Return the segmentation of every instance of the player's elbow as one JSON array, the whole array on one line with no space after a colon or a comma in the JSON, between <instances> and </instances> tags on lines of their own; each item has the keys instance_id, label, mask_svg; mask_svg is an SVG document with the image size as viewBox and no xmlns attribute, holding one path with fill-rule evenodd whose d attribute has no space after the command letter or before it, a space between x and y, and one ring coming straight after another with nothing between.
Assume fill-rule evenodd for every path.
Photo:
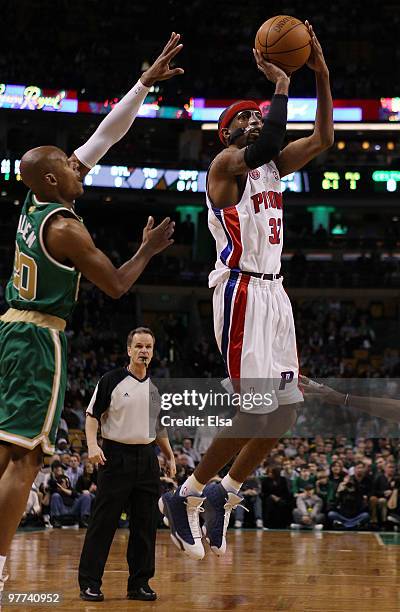
<instances>
[{"instance_id":1,"label":"player's elbow","mask_svg":"<svg viewBox=\"0 0 400 612\"><path fill-rule=\"evenodd\" d=\"M324 150L328 149L333 146L334 142L334 133L327 135L323 138L322 143Z\"/></svg>"},{"instance_id":2,"label":"player's elbow","mask_svg":"<svg viewBox=\"0 0 400 612\"><path fill-rule=\"evenodd\" d=\"M328 132L329 133L321 134L319 135L318 140L317 146L319 150L319 152L322 152L330 148L334 143L334 133Z\"/></svg>"},{"instance_id":3,"label":"player's elbow","mask_svg":"<svg viewBox=\"0 0 400 612\"><path fill-rule=\"evenodd\" d=\"M125 290L119 287L113 287L109 292L108 294L111 298L116 300L121 298L124 295L125 291Z\"/></svg>"},{"instance_id":4,"label":"player's elbow","mask_svg":"<svg viewBox=\"0 0 400 612\"><path fill-rule=\"evenodd\" d=\"M114 283L109 286L105 289L104 290L106 294L110 297L115 300L119 299L123 296L126 291L125 286L124 288L117 278Z\"/></svg>"}]
</instances>

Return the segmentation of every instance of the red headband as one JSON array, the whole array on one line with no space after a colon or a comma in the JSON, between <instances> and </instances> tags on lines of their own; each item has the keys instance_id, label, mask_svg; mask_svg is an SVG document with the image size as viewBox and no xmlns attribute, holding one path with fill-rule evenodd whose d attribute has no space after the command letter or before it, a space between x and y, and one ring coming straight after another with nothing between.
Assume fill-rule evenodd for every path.
<instances>
[{"instance_id":1,"label":"red headband","mask_svg":"<svg viewBox=\"0 0 400 612\"><path fill-rule=\"evenodd\" d=\"M255 101L247 100L242 100L244 101L239 101L233 104L224 111L220 117L218 127L218 132L221 142L225 145L225 140L222 134L222 129L227 128L236 115L240 112L244 110L255 110L261 112L260 108Z\"/></svg>"}]
</instances>

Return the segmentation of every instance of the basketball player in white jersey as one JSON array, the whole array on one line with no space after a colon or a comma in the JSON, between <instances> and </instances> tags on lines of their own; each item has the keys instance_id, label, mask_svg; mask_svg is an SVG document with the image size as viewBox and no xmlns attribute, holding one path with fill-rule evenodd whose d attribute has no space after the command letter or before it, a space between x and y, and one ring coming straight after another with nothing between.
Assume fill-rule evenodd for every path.
<instances>
[{"instance_id":1,"label":"basketball player in white jersey","mask_svg":"<svg viewBox=\"0 0 400 612\"><path fill-rule=\"evenodd\" d=\"M283 214L280 178L298 170L333 143L332 102L328 71L320 45L310 25L306 21L311 37L312 50L308 66L315 71L318 103L314 132L310 136L291 143L281 150L286 132L288 94L290 79L281 69L265 61L260 54L254 51L257 67L276 86L267 119L263 122L260 108L253 101L239 101L225 110L219 120L219 136L225 148L215 159L209 169L207 192L209 227L216 241L217 263L209 278L209 286L215 287L213 299L215 336L235 390L239 381L241 393L252 389L259 392L264 385L270 385L271 401L268 405L254 406L247 414L239 413L232 431L215 439L193 473L174 495L167 493L160 500L160 508L169 522L174 543L191 557L199 559L205 555L199 525L199 513L204 512L205 524L203 529L212 551L219 555L226 551L226 532L231 511L243 500L238 493L243 482L262 461L283 434L295 423L296 404L304 399L298 387L298 364L294 324L290 302L283 288L280 271L283 236ZM237 454L229 472L218 485L206 483Z\"/></svg>"}]
</instances>

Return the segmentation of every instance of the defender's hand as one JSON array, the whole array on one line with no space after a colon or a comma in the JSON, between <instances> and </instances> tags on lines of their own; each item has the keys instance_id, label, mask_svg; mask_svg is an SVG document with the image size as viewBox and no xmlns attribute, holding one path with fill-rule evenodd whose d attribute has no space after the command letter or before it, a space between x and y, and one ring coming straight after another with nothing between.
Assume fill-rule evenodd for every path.
<instances>
[{"instance_id":1,"label":"defender's hand","mask_svg":"<svg viewBox=\"0 0 400 612\"><path fill-rule=\"evenodd\" d=\"M336 405L343 405L346 396L340 393L328 386L323 384L318 383L314 381L303 375L299 376L301 388L304 394L305 398L314 399L319 399L320 401L330 403Z\"/></svg>"},{"instance_id":2,"label":"defender's hand","mask_svg":"<svg viewBox=\"0 0 400 612\"><path fill-rule=\"evenodd\" d=\"M169 64L173 59L182 49L183 45L178 43L180 39L180 34L172 32L171 36L160 55L150 67L144 72L140 78L141 81L145 86L150 87L157 81L166 80L184 73L183 68L175 68L171 69Z\"/></svg>"},{"instance_id":3,"label":"defender's hand","mask_svg":"<svg viewBox=\"0 0 400 612\"><path fill-rule=\"evenodd\" d=\"M175 222L172 222L169 217L165 218L160 224L153 229L154 222L154 218L150 215L148 222L143 231L143 235L142 244L150 253L152 255L159 253L172 244L174 241L171 237L174 231Z\"/></svg>"},{"instance_id":4,"label":"defender's hand","mask_svg":"<svg viewBox=\"0 0 400 612\"><path fill-rule=\"evenodd\" d=\"M328 68L325 61L323 53L322 48L316 36L310 23L306 19L305 24L311 37L311 53L308 61L306 65L315 72L324 73L324 72L328 73Z\"/></svg>"}]
</instances>

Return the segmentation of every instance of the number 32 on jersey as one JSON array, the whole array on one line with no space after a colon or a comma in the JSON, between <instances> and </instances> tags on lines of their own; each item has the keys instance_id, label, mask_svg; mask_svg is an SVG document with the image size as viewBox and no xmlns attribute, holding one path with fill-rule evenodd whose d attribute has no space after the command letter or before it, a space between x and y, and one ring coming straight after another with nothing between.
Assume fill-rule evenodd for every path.
<instances>
[{"instance_id":1,"label":"number 32 on jersey","mask_svg":"<svg viewBox=\"0 0 400 612\"><path fill-rule=\"evenodd\" d=\"M282 222L281 218L270 218L269 221L270 230L269 239L270 244L280 244L280 240L281 232Z\"/></svg>"}]
</instances>

